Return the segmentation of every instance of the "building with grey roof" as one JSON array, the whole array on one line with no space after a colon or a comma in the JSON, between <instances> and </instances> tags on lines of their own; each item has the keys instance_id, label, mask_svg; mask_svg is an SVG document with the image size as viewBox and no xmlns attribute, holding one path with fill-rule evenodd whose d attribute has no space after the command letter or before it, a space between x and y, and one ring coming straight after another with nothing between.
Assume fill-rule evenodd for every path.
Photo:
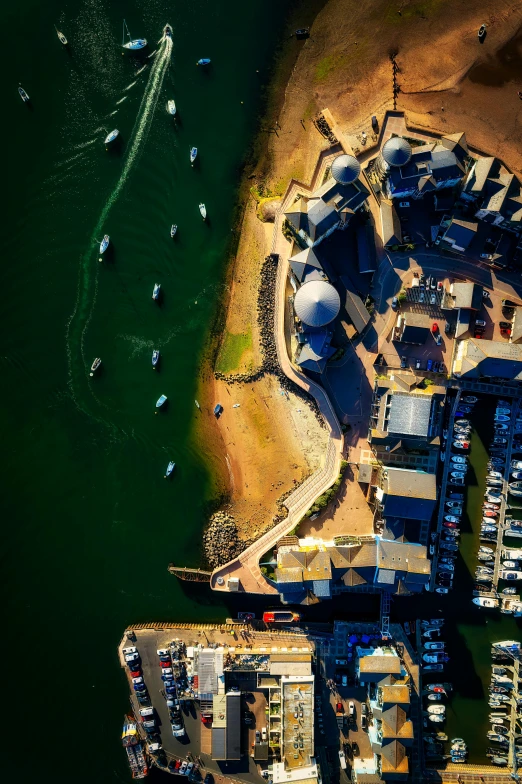
<instances>
[{"instance_id":1,"label":"building with grey roof","mask_svg":"<svg viewBox=\"0 0 522 784\"><path fill-rule=\"evenodd\" d=\"M385 143L375 163L375 169L382 182L382 191L385 197L392 199L403 198L421 198L427 193L453 187L461 181L466 172L466 164L469 154L464 133L444 135L439 141L412 147L406 139L394 136Z\"/></svg>"},{"instance_id":2,"label":"building with grey roof","mask_svg":"<svg viewBox=\"0 0 522 784\"><path fill-rule=\"evenodd\" d=\"M241 756L240 738L241 728L241 695L239 690L225 694L215 695L213 699L213 718L211 734L211 748L213 760L239 760Z\"/></svg>"},{"instance_id":3,"label":"building with grey roof","mask_svg":"<svg viewBox=\"0 0 522 784\"><path fill-rule=\"evenodd\" d=\"M337 350L331 346L332 332L325 328L307 328L298 334L298 346L294 360L302 369L310 372L321 373L326 369L327 362Z\"/></svg>"},{"instance_id":4,"label":"building with grey roof","mask_svg":"<svg viewBox=\"0 0 522 784\"><path fill-rule=\"evenodd\" d=\"M295 296L294 303L294 308L297 316L303 323L311 327L322 327L331 322L338 315L340 308L340 297L336 289L329 283L325 281L312 281L305 284L299 288Z\"/></svg>"},{"instance_id":5,"label":"building with grey roof","mask_svg":"<svg viewBox=\"0 0 522 784\"><path fill-rule=\"evenodd\" d=\"M426 314L409 311L398 315L396 326L393 333L393 340L414 345L424 345L430 334L433 318Z\"/></svg>"},{"instance_id":6,"label":"building with grey roof","mask_svg":"<svg viewBox=\"0 0 522 784\"><path fill-rule=\"evenodd\" d=\"M509 231L519 231L522 224L522 189L520 181L496 158L490 157L476 160L470 170L465 180L461 195L464 200L471 202L477 207L476 218Z\"/></svg>"},{"instance_id":7,"label":"building with grey roof","mask_svg":"<svg viewBox=\"0 0 522 784\"><path fill-rule=\"evenodd\" d=\"M369 192L357 173L360 169L358 162L352 156L342 155L340 163L338 158L334 160L336 176L332 176L310 196L301 195L285 213L285 217L295 233L308 247L315 247L338 228L346 227L355 212L362 207L368 196Z\"/></svg>"},{"instance_id":8,"label":"building with grey roof","mask_svg":"<svg viewBox=\"0 0 522 784\"><path fill-rule=\"evenodd\" d=\"M437 501L437 486L435 474L388 466L383 469L380 484L376 492L376 498L379 503L383 518L396 518L423 521L431 520Z\"/></svg>"},{"instance_id":9,"label":"building with grey roof","mask_svg":"<svg viewBox=\"0 0 522 784\"><path fill-rule=\"evenodd\" d=\"M448 227L442 237L441 241L445 246L457 251L463 251L467 249L476 235L478 228L478 223L454 218L452 218Z\"/></svg>"},{"instance_id":10,"label":"building with grey roof","mask_svg":"<svg viewBox=\"0 0 522 784\"><path fill-rule=\"evenodd\" d=\"M300 284L306 283L313 280L328 280L327 276L324 271L322 265L315 252L312 248L307 248L291 257L289 260L290 267L295 278Z\"/></svg>"},{"instance_id":11,"label":"building with grey roof","mask_svg":"<svg viewBox=\"0 0 522 784\"><path fill-rule=\"evenodd\" d=\"M356 331L360 336L364 331L371 319L370 315L362 299L355 289L353 282L349 276L341 275L341 281L346 290L345 294L344 303L346 312Z\"/></svg>"},{"instance_id":12,"label":"building with grey roof","mask_svg":"<svg viewBox=\"0 0 522 784\"><path fill-rule=\"evenodd\" d=\"M466 340L459 341L454 357L453 366L453 375L458 378L480 379L480 378L510 381L522 381L522 345L517 343L509 343L480 339L471 338Z\"/></svg>"},{"instance_id":13,"label":"building with grey roof","mask_svg":"<svg viewBox=\"0 0 522 784\"><path fill-rule=\"evenodd\" d=\"M422 395L400 394L395 394L391 397L390 410L387 425L388 432L407 436L420 436L427 439L430 428L431 414L433 401L431 396Z\"/></svg>"},{"instance_id":14,"label":"building with grey roof","mask_svg":"<svg viewBox=\"0 0 522 784\"><path fill-rule=\"evenodd\" d=\"M380 205L380 210L381 226L383 246L386 248L402 244L402 232L399 217L392 202L382 198Z\"/></svg>"},{"instance_id":15,"label":"building with grey roof","mask_svg":"<svg viewBox=\"0 0 522 784\"><path fill-rule=\"evenodd\" d=\"M461 309L477 311L481 309L483 305L483 287L478 284L470 282L455 282L451 284L448 294L446 294L442 307L446 309Z\"/></svg>"}]
</instances>

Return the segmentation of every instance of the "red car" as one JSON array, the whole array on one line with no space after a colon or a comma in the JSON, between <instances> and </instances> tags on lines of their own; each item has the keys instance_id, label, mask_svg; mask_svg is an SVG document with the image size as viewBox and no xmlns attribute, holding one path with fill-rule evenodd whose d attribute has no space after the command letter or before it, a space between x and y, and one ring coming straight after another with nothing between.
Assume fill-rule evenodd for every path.
<instances>
[{"instance_id":1,"label":"red car","mask_svg":"<svg viewBox=\"0 0 522 784\"><path fill-rule=\"evenodd\" d=\"M336 712L338 713L342 713L343 711L343 706L341 702L338 702L336 706Z\"/></svg>"},{"instance_id":2,"label":"red car","mask_svg":"<svg viewBox=\"0 0 522 784\"><path fill-rule=\"evenodd\" d=\"M160 665L162 668L171 668L172 666L172 665L171 661L162 661L161 660Z\"/></svg>"},{"instance_id":3,"label":"red car","mask_svg":"<svg viewBox=\"0 0 522 784\"><path fill-rule=\"evenodd\" d=\"M437 323L433 323L432 326L431 331L434 335L435 334L438 332L438 325Z\"/></svg>"},{"instance_id":4,"label":"red car","mask_svg":"<svg viewBox=\"0 0 522 784\"><path fill-rule=\"evenodd\" d=\"M137 670L139 669L135 670L134 670L130 673L132 678L140 677L142 673L141 674L141 670Z\"/></svg>"},{"instance_id":5,"label":"red car","mask_svg":"<svg viewBox=\"0 0 522 784\"><path fill-rule=\"evenodd\" d=\"M181 760L176 760L175 765L175 769L178 770L181 766Z\"/></svg>"}]
</instances>

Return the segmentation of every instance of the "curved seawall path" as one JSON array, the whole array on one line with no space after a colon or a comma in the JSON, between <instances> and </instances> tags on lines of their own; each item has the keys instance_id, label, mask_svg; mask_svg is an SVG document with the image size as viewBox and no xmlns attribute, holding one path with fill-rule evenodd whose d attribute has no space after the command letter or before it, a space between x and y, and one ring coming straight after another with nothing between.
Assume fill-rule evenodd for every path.
<instances>
[{"instance_id":1,"label":"curved seawall path","mask_svg":"<svg viewBox=\"0 0 522 784\"><path fill-rule=\"evenodd\" d=\"M44 703L44 721L38 733L15 732L7 760L8 778L25 782L54 750L50 736L60 737L60 762L45 770L44 777L60 783L74 776L76 784L131 780L120 742L122 714L128 707L128 694L116 658L116 645L125 626L153 618L212 622L238 610L204 586L187 589L166 572L170 560L196 566L200 560L201 532L214 489L201 451L192 437L195 417L212 415L193 406L199 362L222 289L237 188L249 143L257 129L261 98L288 2L269 0L262 6L231 0L228 4L155 0L51 0L43 7L34 0L25 0L0 11L7 35L1 79L4 99L3 148L3 205L1 315L2 492L5 670L11 672L4 695L14 727L23 727L37 700ZM124 16L134 37L146 36L153 57L140 60L121 54L121 30ZM111 236L113 254L100 265L95 242L105 232ZM167 20L174 29L173 57L158 39ZM113 127L120 130L122 145L106 153L103 139ZM153 415L158 395L167 394L170 405L162 416ZM161 283L164 297L160 308L150 299L155 281ZM103 359L103 371L92 380L88 368L97 355ZM38 684L23 671L26 657L38 667ZM179 118L174 124L165 107L170 97L176 100ZM160 372L150 367L153 347L162 351ZM162 479L169 459L177 463L172 482ZM32 99L29 108L17 96L20 81ZM69 52L57 40L54 24L69 38ZM190 168L189 149L199 148L199 166ZM195 67L199 57L211 57L213 66L206 70ZM204 225L197 207L204 201L210 218ZM174 243L169 236L171 223L180 226Z\"/></svg>"}]
</instances>

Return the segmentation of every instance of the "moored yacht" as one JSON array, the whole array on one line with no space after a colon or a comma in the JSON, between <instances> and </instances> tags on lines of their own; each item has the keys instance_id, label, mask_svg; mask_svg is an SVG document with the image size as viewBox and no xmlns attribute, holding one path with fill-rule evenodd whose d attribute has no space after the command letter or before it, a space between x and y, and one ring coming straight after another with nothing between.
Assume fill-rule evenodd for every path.
<instances>
[{"instance_id":1,"label":"moored yacht","mask_svg":"<svg viewBox=\"0 0 522 784\"><path fill-rule=\"evenodd\" d=\"M498 607L499 603L498 599L482 596L472 598L472 602L477 606L488 609L494 609Z\"/></svg>"},{"instance_id":2,"label":"moored yacht","mask_svg":"<svg viewBox=\"0 0 522 784\"><path fill-rule=\"evenodd\" d=\"M102 363L102 362L101 358L95 358L91 366L90 371L90 376L92 377L97 370L98 370Z\"/></svg>"},{"instance_id":3,"label":"moored yacht","mask_svg":"<svg viewBox=\"0 0 522 784\"><path fill-rule=\"evenodd\" d=\"M104 141L104 144L107 145L114 141L119 135L119 131L118 129L114 129L107 135Z\"/></svg>"},{"instance_id":4,"label":"moored yacht","mask_svg":"<svg viewBox=\"0 0 522 784\"><path fill-rule=\"evenodd\" d=\"M147 45L147 40L143 38L135 39L131 39L131 35L125 20L123 22L123 34L122 47L128 50L133 51L138 51L144 49ZM128 42L125 42L125 38L126 34L128 37Z\"/></svg>"}]
</instances>

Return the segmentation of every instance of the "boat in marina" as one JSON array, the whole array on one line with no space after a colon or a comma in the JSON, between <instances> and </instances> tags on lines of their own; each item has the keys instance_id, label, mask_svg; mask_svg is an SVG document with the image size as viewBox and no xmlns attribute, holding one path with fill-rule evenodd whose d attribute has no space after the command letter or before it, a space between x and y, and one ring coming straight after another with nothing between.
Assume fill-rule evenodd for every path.
<instances>
[{"instance_id":1,"label":"boat in marina","mask_svg":"<svg viewBox=\"0 0 522 784\"><path fill-rule=\"evenodd\" d=\"M175 467L175 462L171 461L168 464L166 471L165 478L164 476L165 479L169 477L172 473Z\"/></svg>"},{"instance_id":2,"label":"boat in marina","mask_svg":"<svg viewBox=\"0 0 522 784\"><path fill-rule=\"evenodd\" d=\"M197 148L196 147L192 147L190 150L190 161L191 165L193 165L196 159L198 152Z\"/></svg>"},{"instance_id":3,"label":"boat in marina","mask_svg":"<svg viewBox=\"0 0 522 784\"><path fill-rule=\"evenodd\" d=\"M462 441L454 440L453 444L453 448L463 450L468 450L470 445L468 441Z\"/></svg>"},{"instance_id":4,"label":"boat in marina","mask_svg":"<svg viewBox=\"0 0 522 784\"><path fill-rule=\"evenodd\" d=\"M152 355L152 366L154 370L158 365L160 358L160 351L158 350L153 350Z\"/></svg>"},{"instance_id":5,"label":"boat in marina","mask_svg":"<svg viewBox=\"0 0 522 784\"><path fill-rule=\"evenodd\" d=\"M515 496L522 496L522 481L517 481L509 483L508 488L508 492L511 494Z\"/></svg>"},{"instance_id":6,"label":"boat in marina","mask_svg":"<svg viewBox=\"0 0 522 784\"><path fill-rule=\"evenodd\" d=\"M55 28L58 38L63 45L67 47L68 43L66 36L60 31L55 27Z\"/></svg>"},{"instance_id":7,"label":"boat in marina","mask_svg":"<svg viewBox=\"0 0 522 784\"><path fill-rule=\"evenodd\" d=\"M138 51L144 49L147 45L147 40L143 38L136 39L132 39L130 32L126 23L125 18L123 21L123 34L122 47L130 51ZM125 43L125 37L127 36L129 40Z\"/></svg>"},{"instance_id":8,"label":"boat in marina","mask_svg":"<svg viewBox=\"0 0 522 784\"><path fill-rule=\"evenodd\" d=\"M517 581L522 580L522 571L515 570L509 569L499 569L499 575L500 579L503 579L509 581Z\"/></svg>"},{"instance_id":9,"label":"boat in marina","mask_svg":"<svg viewBox=\"0 0 522 784\"><path fill-rule=\"evenodd\" d=\"M445 521L452 524L456 525L460 523L460 521L457 516L451 515L446 515L444 518Z\"/></svg>"},{"instance_id":10,"label":"boat in marina","mask_svg":"<svg viewBox=\"0 0 522 784\"><path fill-rule=\"evenodd\" d=\"M440 543L440 547L444 550L450 551L451 552L458 551L459 547L458 544L452 541L448 541L442 540Z\"/></svg>"},{"instance_id":11,"label":"boat in marina","mask_svg":"<svg viewBox=\"0 0 522 784\"><path fill-rule=\"evenodd\" d=\"M204 203L200 203L199 206L199 210L203 220L206 220L207 216L207 212L206 207Z\"/></svg>"},{"instance_id":12,"label":"boat in marina","mask_svg":"<svg viewBox=\"0 0 522 784\"><path fill-rule=\"evenodd\" d=\"M448 495L449 499L453 501L458 501L463 502L464 500L464 494L462 493L457 493L453 492Z\"/></svg>"},{"instance_id":13,"label":"boat in marina","mask_svg":"<svg viewBox=\"0 0 522 784\"><path fill-rule=\"evenodd\" d=\"M496 414L494 417L494 421L497 422L509 422L511 417L503 414Z\"/></svg>"},{"instance_id":14,"label":"boat in marina","mask_svg":"<svg viewBox=\"0 0 522 784\"><path fill-rule=\"evenodd\" d=\"M511 595L515 595L517 590L516 587L512 586L508 586L501 591L502 594L507 596Z\"/></svg>"},{"instance_id":15,"label":"boat in marina","mask_svg":"<svg viewBox=\"0 0 522 784\"><path fill-rule=\"evenodd\" d=\"M168 398L167 397L167 396L162 394L158 399L156 403L156 408L158 409L162 407L166 402Z\"/></svg>"},{"instance_id":16,"label":"boat in marina","mask_svg":"<svg viewBox=\"0 0 522 784\"><path fill-rule=\"evenodd\" d=\"M500 471L493 470L488 473L488 474L486 478L496 479L500 479L500 481L503 477L502 473L498 472Z\"/></svg>"},{"instance_id":17,"label":"boat in marina","mask_svg":"<svg viewBox=\"0 0 522 784\"><path fill-rule=\"evenodd\" d=\"M422 658L426 663L431 664L446 662L450 659L444 652L434 652L432 653L423 653Z\"/></svg>"},{"instance_id":18,"label":"boat in marina","mask_svg":"<svg viewBox=\"0 0 522 784\"><path fill-rule=\"evenodd\" d=\"M465 396L461 398L462 403L471 405L475 404L478 400L479 399L475 396Z\"/></svg>"},{"instance_id":19,"label":"boat in marina","mask_svg":"<svg viewBox=\"0 0 522 784\"><path fill-rule=\"evenodd\" d=\"M135 779L145 778L148 774L148 767L147 756L143 749L138 732L136 723L132 717L126 716L124 718L122 737L122 744L126 751L129 764L132 776Z\"/></svg>"},{"instance_id":20,"label":"boat in marina","mask_svg":"<svg viewBox=\"0 0 522 784\"><path fill-rule=\"evenodd\" d=\"M425 672L442 672L444 668L443 664L439 663L437 664L426 664L422 665L422 670Z\"/></svg>"},{"instance_id":21,"label":"boat in marina","mask_svg":"<svg viewBox=\"0 0 522 784\"><path fill-rule=\"evenodd\" d=\"M110 243L110 239L109 235L105 234L100 244L99 249L99 253L102 254L106 251Z\"/></svg>"},{"instance_id":22,"label":"boat in marina","mask_svg":"<svg viewBox=\"0 0 522 784\"><path fill-rule=\"evenodd\" d=\"M211 62L212 61L208 58L201 58L197 61L196 65L201 66L199 65L205 66L210 64Z\"/></svg>"},{"instance_id":23,"label":"boat in marina","mask_svg":"<svg viewBox=\"0 0 522 784\"><path fill-rule=\"evenodd\" d=\"M503 445L507 444L507 439L504 437L499 436L495 436L492 441L493 444L502 445Z\"/></svg>"},{"instance_id":24,"label":"boat in marina","mask_svg":"<svg viewBox=\"0 0 522 784\"><path fill-rule=\"evenodd\" d=\"M508 758L506 757L496 756L492 756L491 759L491 764L499 766L504 767L508 765Z\"/></svg>"},{"instance_id":25,"label":"boat in marina","mask_svg":"<svg viewBox=\"0 0 522 784\"><path fill-rule=\"evenodd\" d=\"M175 116L177 111L175 101L172 99L167 101L167 111L171 116Z\"/></svg>"},{"instance_id":26,"label":"boat in marina","mask_svg":"<svg viewBox=\"0 0 522 784\"><path fill-rule=\"evenodd\" d=\"M464 479L465 477L465 472L461 471L452 471L451 473L451 477L455 479Z\"/></svg>"},{"instance_id":27,"label":"boat in marina","mask_svg":"<svg viewBox=\"0 0 522 784\"><path fill-rule=\"evenodd\" d=\"M428 694L427 697L429 701L441 701L442 699L442 694L436 693L432 693Z\"/></svg>"},{"instance_id":28,"label":"boat in marina","mask_svg":"<svg viewBox=\"0 0 522 784\"><path fill-rule=\"evenodd\" d=\"M27 92L23 89L21 85L19 85L18 88L18 92L23 102L25 103L30 101L30 98Z\"/></svg>"},{"instance_id":29,"label":"boat in marina","mask_svg":"<svg viewBox=\"0 0 522 784\"><path fill-rule=\"evenodd\" d=\"M158 301L160 294L161 288L161 284L155 283L154 285L152 297L153 300Z\"/></svg>"},{"instance_id":30,"label":"boat in marina","mask_svg":"<svg viewBox=\"0 0 522 784\"><path fill-rule=\"evenodd\" d=\"M446 506L450 509L457 509L462 510L462 502L460 501L446 501Z\"/></svg>"},{"instance_id":31,"label":"boat in marina","mask_svg":"<svg viewBox=\"0 0 522 784\"><path fill-rule=\"evenodd\" d=\"M449 683L433 683L426 686L426 691L433 691L442 693L446 694L452 690L452 685Z\"/></svg>"},{"instance_id":32,"label":"boat in marina","mask_svg":"<svg viewBox=\"0 0 522 784\"><path fill-rule=\"evenodd\" d=\"M444 650L445 644L444 642L427 642L425 643L424 644L424 649L427 650Z\"/></svg>"},{"instance_id":33,"label":"boat in marina","mask_svg":"<svg viewBox=\"0 0 522 784\"><path fill-rule=\"evenodd\" d=\"M498 512L490 509L484 509L483 512L484 517L493 519L497 517L498 517Z\"/></svg>"},{"instance_id":34,"label":"boat in marina","mask_svg":"<svg viewBox=\"0 0 522 784\"><path fill-rule=\"evenodd\" d=\"M105 137L104 144L107 145L114 141L119 135L119 131L118 129L114 129Z\"/></svg>"},{"instance_id":35,"label":"boat in marina","mask_svg":"<svg viewBox=\"0 0 522 784\"><path fill-rule=\"evenodd\" d=\"M173 239L176 234L178 227L175 223L171 226L170 235Z\"/></svg>"},{"instance_id":36,"label":"boat in marina","mask_svg":"<svg viewBox=\"0 0 522 784\"><path fill-rule=\"evenodd\" d=\"M511 478L515 479L516 480L521 480L522 478L522 471L513 471L511 474Z\"/></svg>"},{"instance_id":37,"label":"boat in marina","mask_svg":"<svg viewBox=\"0 0 522 784\"><path fill-rule=\"evenodd\" d=\"M451 459L452 463L464 464L467 465L468 463L468 459L466 456L458 455L451 455Z\"/></svg>"},{"instance_id":38,"label":"boat in marina","mask_svg":"<svg viewBox=\"0 0 522 784\"><path fill-rule=\"evenodd\" d=\"M301 617L299 613L293 612L289 610L273 610L263 612L263 620L265 624L280 623L295 623L299 621Z\"/></svg>"},{"instance_id":39,"label":"boat in marina","mask_svg":"<svg viewBox=\"0 0 522 784\"><path fill-rule=\"evenodd\" d=\"M102 363L102 362L101 358L95 358L91 366L90 371L90 377L94 376L94 373L98 370Z\"/></svg>"},{"instance_id":40,"label":"boat in marina","mask_svg":"<svg viewBox=\"0 0 522 784\"><path fill-rule=\"evenodd\" d=\"M520 565L518 561L512 560L506 560L501 563L503 568L512 569L519 569Z\"/></svg>"},{"instance_id":41,"label":"boat in marina","mask_svg":"<svg viewBox=\"0 0 522 784\"><path fill-rule=\"evenodd\" d=\"M472 598L472 602L477 606L487 609L494 609L498 607L499 603L498 599L482 596L478 597Z\"/></svg>"},{"instance_id":42,"label":"boat in marina","mask_svg":"<svg viewBox=\"0 0 522 784\"><path fill-rule=\"evenodd\" d=\"M428 713L434 714L436 715L440 715L444 714L446 709L444 705L430 705L427 709Z\"/></svg>"},{"instance_id":43,"label":"boat in marina","mask_svg":"<svg viewBox=\"0 0 522 784\"><path fill-rule=\"evenodd\" d=\"M496 410L496 414L499 415L510 415L511 413L511 409L509 408L498 407Z\"/></svg>"}]
</instances>

